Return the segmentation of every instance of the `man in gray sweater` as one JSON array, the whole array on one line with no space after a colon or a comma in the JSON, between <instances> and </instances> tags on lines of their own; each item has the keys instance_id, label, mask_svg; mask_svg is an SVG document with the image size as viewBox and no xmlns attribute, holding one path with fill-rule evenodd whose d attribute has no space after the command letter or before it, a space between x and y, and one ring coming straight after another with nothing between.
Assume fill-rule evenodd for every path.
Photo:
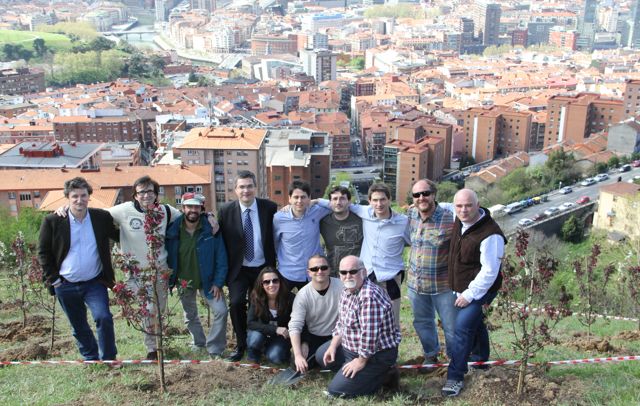
<instances>
[{"instance_id":1,"label":"man in gray sweater","mask_svg":"<svg viewBox=\"0 0 640 406\"><path fill-rule=\"evenodd\" d=\"M296 295L288 328L295 359L296 370L305 374L309 368L314 367L309 362L315 363L312 357L321 345L332 339L332 331L338 318L340 297L344 287L340 279L330 277L331 270L327 258L322 255L314 255L309 259L307 270L311 282L304 286ZM320 354L320 361L324 354Z\"/></svg>"}]
</instances>

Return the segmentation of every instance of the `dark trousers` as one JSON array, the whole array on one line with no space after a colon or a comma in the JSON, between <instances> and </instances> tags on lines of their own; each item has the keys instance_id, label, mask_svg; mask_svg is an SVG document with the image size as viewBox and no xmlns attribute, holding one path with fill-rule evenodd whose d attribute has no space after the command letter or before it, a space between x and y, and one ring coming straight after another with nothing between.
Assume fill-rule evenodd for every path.
<instances>
[{"instance_id":1,"label":"dark trousers","mask_svg":"<svg viewBox=\"0 0 640 406\"><path fill-rule=\"evenodd\" d=\"M71 325L73 336L75 337L78 348L85 360L115 360L117 352L115 338L113 319L109 309L109 302L107 288L94 278L89 281L73 283L65 280L55 289L55 294ZM87 306L90 310L95 323L98 338L97 343L87 319Z\"/></svg>"},{"instance_id":2,"label":"dark trousers","mask_svg":"<svg viewBox=\"0 0 640 406\"><path fill-rule=\"evenodd\" d=\"M272 337L268 337L260 332L252 330L249 330L247 339L248 355L249 360L260 363L263 352L269 362L275 364L284 364L289 362L291 344L289 340L284 338L280 335L276 335Z\"/></svg>"},{"instance_id":3,"label":"dark trousers","mask_svg":"<svg viewBox=\"0 0 640 406\"><path fill-rule=\"evenodd\" d=\"M487 292L481 299L473 301L465 307L459 309L457 314L454 333L455 337L452 350L451 359L448 369L448 379L459 381L463 381L465 373L468 371L468 362L472 353L474 357L474 361L485 361L489 359L490 349L489 335L484 322L484 317L482 309L483 305L490 304L498 292Z\"/></svg>"},{"instance_id":4,"label":"dark trousers","mask_svg":"<svg viewBox=\"0 0 640 406\"><path fill-rule=\"evenodd\" d=\"M260 270L264 267L246 267L242 266L235 280L228 283L230 301L229 312L236 338L236 348L244 350L246 348L247 330L247 309L248 297L254 285Z\"/></svg>"},{"instance_id":5,"label":"dark trousers","mask_svg":"<svg viewBox=\"0 0 640 406\"><path fill-rule=\"evenodd\" d=\"M282 278L284 279L286 283L289 290L289 291L293 291L294 288L297 288L297 291L300 291L308 282L309 281L304 281L300 282L294 281L288 279L283 276Z\"/></svg>"},{"instance_id":6,"label":"dark trousers","mask_svg":"<svg viewBox=\"0 0 640 406\"><path fill-rule=\"evenodd\" d=\"M364 368L357 373L354 378L348 378L344 376L342 370L338 371L329 385L328 390L331 395L341 397L349 398L374 394L381 388L387 374L391 368L395 368L398 352L397 346L393 348L379 351L369 358ZM337 349L343 352L345 364L358 357L357 353L345 349L342 346Z\"/></svg>"}]
</instances>

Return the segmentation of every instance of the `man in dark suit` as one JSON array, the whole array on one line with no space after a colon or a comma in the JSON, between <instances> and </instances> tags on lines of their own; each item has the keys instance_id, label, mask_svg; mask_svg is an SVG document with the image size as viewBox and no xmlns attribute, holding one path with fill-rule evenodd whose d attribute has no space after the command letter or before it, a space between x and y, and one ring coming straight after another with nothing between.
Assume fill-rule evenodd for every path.
<instances>
[{"instance_id":1,"label":"man in dark suit","mask_svg":"<svg viewBox=\"0 0 640 406\"><path fill-rule=\"evenodd\" d=\"M219 210L219 226L226 246L229 266L227 281L230 299L230 314L237 342L235 350L229 356L229 361L238 361L243 357L246 347L247 325L247 297L261 269L265 266L275 266L276 262L273 238L273 217L277 210L277 205L272 201L256 197L257 184L255 175L249 171L240 171L235 183L235 192L238 200L226 204Z\"/></svg>"},{"instance_id":2,"label":"man in dark suit","mask_svg":"<svg viewBox=\"0 0 640 406\"><path fill-rule=\"evenodd\" d=\"M92 193L92 188L84 178L76 177L64 183L64 195L69 202L68 216L62 217L55 214L48 215L42 222L39 239L39 260L43 268L45 282L57 297L61 306L68 318L80 352L85 360L115 360L117 353L112 315L109 309L109 302L107 288L113 288L115 281L110 252L109 239L117 240L118 234L111 215L102 209L88 209L89 198ZM88 306L95 322L98 337L97 341L88 323L86 312Z\"/></svg>"}]
</instances>

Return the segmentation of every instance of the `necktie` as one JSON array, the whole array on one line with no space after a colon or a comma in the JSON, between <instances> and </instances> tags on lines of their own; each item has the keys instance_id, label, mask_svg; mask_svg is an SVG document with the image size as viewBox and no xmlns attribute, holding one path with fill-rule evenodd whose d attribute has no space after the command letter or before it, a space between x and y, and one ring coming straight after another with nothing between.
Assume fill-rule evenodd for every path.
<instances>
[{"instance_id":1,"label":"necktie","mask_svg":"<svg viewBox=\"0 0 640 406\"><path fill-rule=\"evenodd\" d=\"M243 228L244 238L245 243L244 246L244 258L248 261L252 261L254 258L254 244L253 227L250 214L251 209L246 209L245 214L246 214Z\"/></svg>"}]
</instances>

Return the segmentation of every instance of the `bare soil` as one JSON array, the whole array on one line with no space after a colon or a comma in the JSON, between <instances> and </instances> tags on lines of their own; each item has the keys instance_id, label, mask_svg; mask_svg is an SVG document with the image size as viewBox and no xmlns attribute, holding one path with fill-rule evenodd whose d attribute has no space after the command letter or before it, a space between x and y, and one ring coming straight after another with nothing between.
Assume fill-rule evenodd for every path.
<instances>
[{"instance_id":1,"label":"bare soil","mask_svg":"<svg viewBox=\"0 0 640 406\"><path fill-rule=\"evenodd\" d=\"M545 375L542 369L529 369L525 379L525 387L523 395L518 399L516 392L518 373L517 368L501 367L496 367L485 371L473 370L465 377L465 386L458 399L477 405L514 405L523 406L567 404L580 404L581 394L585 391L580 382L574 377L556 378L551 378ZM424 391L422 395L415 395L416 404L437 404L444 403L445 399L439 394L444 383L445 377L434 377L426 380L423 386Z\"/></svg>"},{"instance_id":2,"label":"bare soil","mask_svg":"<svg viewBox=\"0 0 640 406\"><path fill-rule=\"evenodd\" d=\"M6 323L0 323L0 342L9 343L13 343L26 341L34 337L41 337L46 336L50 333L51 327L51 320L41 316L27 316L27 325L23 328L21 321L14 321Z\"/></svg>"},{"instance_id":3,"label":"bare soil","mask_svg":"<svg viewBox=\"0 0 640 406\"><path fill-rule=\"evenodd\" d=\"M613 346L607 338L602 338L592 335L589 337L584 333L580 332L575 334L565 342L565 345L570 346L580 351L595 351L601 353L611 353L618 352L621 350Z\"/></svg>"},{"instance_id":4,"label":"bare soil","mask_svg":"<svg viewBox=\"0 0 640 406\"><path fill-rule=\"evenodd\" d=\"M630 331L623 331L612 337L614 339L625 340L636 341L640 340L640 330L634 330Z\"/></svg>"}]
</instances>

